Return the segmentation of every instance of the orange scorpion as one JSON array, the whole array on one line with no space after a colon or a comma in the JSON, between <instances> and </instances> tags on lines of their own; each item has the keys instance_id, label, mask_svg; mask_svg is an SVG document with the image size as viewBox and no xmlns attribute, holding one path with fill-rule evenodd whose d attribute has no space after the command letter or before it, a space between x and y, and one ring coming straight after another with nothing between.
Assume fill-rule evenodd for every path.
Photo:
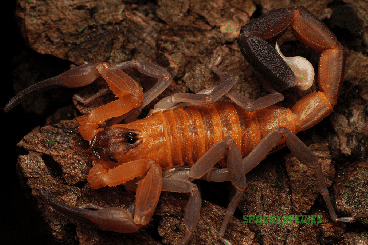
<instances>
[{"instance_id":1,"label":"orange scorpion","mask_svg":"<svg viewBox=\"0 0 368 245\"><path fill-rule=\"evenodd\" d=\"M120 120L128 115L136 114L173 82L170 74L163 68L146 61L129 61L113 65L101 64L87 64L72 69L58 76L45 80L26 89L14 97L3 110L8 111L29 95L56 85L68 87L80 87L91 83L102 75L118 99L100 107L87 114L77 118L80 133L85 140L89 141L92 154L93 166L89 173L88 181L93 189L124 184L132 180L139 181L136 193L136 202L128 209L115 207L93 210L69 206L52 198L45 191L40 190L41 194L54 209L68 216L91 221L102 229L123 233L136 232L139 228L148 224L153 214L162 191L189 193L190 197L185 212L186 233L180 244L187 244L199 220L201 203L200 192L192 180L201 178L210 181L231 181L237 192L229 203L218 236L226 243L230 243L223 238L226 227L238 204L246 188L245 175L259 164L273 148L284 142L295 156L304 164L315 171L319 189L325 201L331 217L333 221L352 222L354 217L338 218L332 205L328 191L323 179L321 166L318 160L307 147L295 134L315 125L332 112L337 100L342 83L344 63L343 47L329 29L302 6L275 10L243 26L237 41L244 58L268 81L263 84L270 94L252 102L232 89L238 80L215 67L220 62L219 58L211 69L223 80L221 84L205 94L192 94L178 93L161 100L155 107L155 111L148 117L125 124L116 124L99 129L100 124L109 119L116 118ZM313 81L314 73L310 63L301 57L285 58L270 44L266 41L284 32L289 25L296 37L306 45L322 53L319 60L318 77L319 91L311 93L302 98L290 109L273 105L284 98L280 92L292 87L307 89ZM158 80L153 88L144 94L139 85L122 70L129 67L134 67L141 72ZM234 102L215 102L224 95L228 96ZM190 102L190 106L174 108L177 103ZM218 162L224 168L213 168Z\"/></svg>"}]
</instances>

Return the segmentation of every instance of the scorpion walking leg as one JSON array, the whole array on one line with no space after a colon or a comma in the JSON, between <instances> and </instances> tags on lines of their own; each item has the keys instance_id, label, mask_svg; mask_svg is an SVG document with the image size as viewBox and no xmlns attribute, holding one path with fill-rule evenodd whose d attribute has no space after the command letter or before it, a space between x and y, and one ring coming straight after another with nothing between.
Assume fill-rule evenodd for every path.
<instances>
[{"instance_id":1,"label":"scorpion walking leg","mask_svg":"<svg viewBox=\"0 0 368 245\"><path fill-rule=\"evenodd\" d=\"M325 201L331 217L335 221L350 222L354 220L354 217L348 217L338 218L333 208L329 194L326 185L324 181L320 162L318 160L303 142L293 133L289 129L281 127L274 130L264 137L248 156L243 159L243 162L245 170L245 174L250 171L259 164L278 143L285 136L287 146L293 154L297 157L300 162L315 171L317 180L318 186Z\"/></svg>"},{"instance_id":2,"label":"scorpion walking leg","mask_svg":"<svg viewBox=\"0 0 368 245\"><path fill-rule=\"evenodd\" d=\"M166 191L184 193L190 193L190 198L187 205L185 209L185 219L186 233L184 237L180 242L181 245L187 244L193 233L195 229L198 222L200 216L201 198L200 193L196 185L187 180L177 179L173 176L174 177L164 178L162 182L162 191Z\"/></svg>"},{"instance_id":3,"label":"scorpion walking leg","mask_svg":"<svg viewBox=\"0 0 368 245\"><path fill-rule=\"evenodd\" d=\"M182 93L178 93L167 97L158 102L155 106L154 112L160 110L172 108L177 104L182 102L192 104L190 105L208 104L216 102L220 98L225 95L247 111L254 111L262 109L274 104L284 99L283 95L272 88L270 89L271 93L254 101L249 99L232 88L237 82L236 78L220 70L215 65L210 69L215 73L224 81L221 84L214 88L203 93L200 92L196 94Z\"/></svg>"},{"instance_id":4,"label":"scorpion walking leg","mask_svg":"<svg viewBox=\"0 0 368 245\"><path fill-rule=\"evenodd\" d=\"M226 95L233 101L238 105L245 109L246 111L250 111L251 112L266 108L267 107L275 104L278 102L283 100L284 98L282 94L275 91L274 93L261 97L254 101L246 97L235 90L230 90Z\"/></svg>"},{"instance_id":5,"label":"scorpion walking leg","mask_svg":"<svg viewBox=\"0 0 368 245\"><path fill-rule=\"evenodd\" d=\"M157 65L151 63L147 61L129 61L121 63L113 65L112 68L124 69L129 67L133 67L137 68L140 72L144 74L158 79L157 83L148 91L144 93L144 97L142 105L143 108L147 105L160 94L171 84L172 80L171 75L163 68Z\"/></svg>"},{"instance_id":6,"label":"scorpion walking leg","mask_svg":"<svg viewBox=\"0 0 368 245\"><path fill-rule=\"evenodd\" d=\"M164 98L156 104L154 109L152 113L160 110L164 110L172 108L179 103L188 103L192 105L209 104L215 102L219 99L225 94L237 83L237 79L227 74L220 71L216 66L221 60L219 57L211 69L217 73L223 81L220 85L210 90L204 92L202 91L196 94L184 93L177 93L168 97Z\"/></svg>"},{"instance_id":7,"label":"scorpion walking leg","mask_svg":"<svg viewBox=\"0 0 368 245\"><path fill-rule=\"evenodd\" d=\"M96 134L99 125L109 118L121 116L127 113L133 109L138 107L142 105L143 96L143 92L139 86L132 78L122 71L116 69L112 69L105 63L97 66L97 69L103 78L105 79L113 93L118 97L118 100L113 101L100 107L95 109L89 114L84 115L77 118L78 122L80 125L79 130L84 139L91 141Z\"/></svg>"},{"instance_id":8,"label":"scorpion walking leg","mask_svg":"<svg viewBox=\"0 0 368 245\"><path fill-rule=\"evenodd\" d=\"M101 89L95 94L87 98L83 98L81 97L77 94L74 95L74 98L81 103L85 105L89 104L92 101L108 92L111 89L107 88L103 88Z\"/></svg>"},{"instance_id":9,"label":"scorpion walking leg","mask_svg":"<svg viewBox=\"0 0 368 245\"><path fill-rule=\"evenodd\" d=\"M232 199L226 211L224 219L219 232L219 236L225 244L231 244L223 238L225 231L226 227L238 204L244 192L246 185L246 181L244 167L242 161L241 154L234 141L229 137L228 137L212 146L191 168L188 176L192 179L198 179L205 175L228 151L227 166L230 177L232 183L236 189L236 193ZM228 175L225 172L224 175Z\"/></svg>"},{"instance_id":10,"label":"scorpion walking leg","mask_svg":"<svg viewBox=\"0 0 368 245\"><path fill-rule=\"evenodd\" d=\"M166 89L171 83L172 79L169 73L163 68L147 61L143 61L133 60L134 61L129 61L116 64L109 67L113 69L118 69L122 70L131 67L135 67L139 71L144 74L158 79L157 83L148 91L144 93L143 97L144 96L140 110L150 103L154 99ZM77 96L77 100L84 104L86 104L105 93L109 89L105 88L107 89L102 89L95 95L89 98L85 99L79 98Z\"/></svg>"},{"instance_id":11,"label":"scorpion walking leg","mask_svg":"<svg viewBox=\"0 0 368 245\"><path fill-rule=\"evenodd\" d=\"M134 61L129 61L116 64L110 67L116 69L125 69L130 67L134 67L140 72L148 76L158 79L157 83L148 91L143 94L142 105L139 107L122 116L112 119L109 123L110 125L115 124L121 122L124 118L126 123L130 122L135 121L140 114L143 108L147 105L167 88L172 82L172 78L170 74L163 68L157 65L151 63L147 61L142 61L132 60Z\"/></svg>"},{"instance_id":12,"label":"scorpion walking leg","mask_svg":"<svg viewBox=\"0 0 368 245\"><path fill-rule=\"evenodd\" d=\"M229 90L225 90L225 87L220 85L214 89L222 91L221 96L225 94L228 97L237 104L242 107L247 111L256 111L265 108L278 102L284 99L283 95L275 90L269 86L266 88L272 93L266 96L256 99L258 100L253 101L241 94L237 91L233 89ZM235 80L235 78L220 70L216 66L212 67L212 71L215 73L225 81L230 80ZM216 101L221 97L215 97ZM269 84L264 84L265 86Z\"/></svg>"}]
</instances>

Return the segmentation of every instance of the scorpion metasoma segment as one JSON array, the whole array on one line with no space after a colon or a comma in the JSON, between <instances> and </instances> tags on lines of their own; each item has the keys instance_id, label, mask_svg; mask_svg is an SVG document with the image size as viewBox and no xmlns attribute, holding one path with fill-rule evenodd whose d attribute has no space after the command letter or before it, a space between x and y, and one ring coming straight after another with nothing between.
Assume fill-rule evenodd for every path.
<instances>
[{"instance_id":1,"label":"scorpion metasoma segment","mask_svg":"<svg viewBox=\"0 0 368 245\"><path fill-rule=\"evenodd\" d=\"M331 217L334 221L353 222L353 217L338 218L334 210L323 178L321 166L318 160L306 146L295 134L316 124L332 112L337 100L343 77L344 56L342 46L330 30L303 7L293 7L273 11L243 26L238 41L243 57L268 81L263 85L272 93L253 102L231 89L236 82L234 78L219 70L216 66L221 60L217 59L212 69L223 81L219 86L204 94L175 94L160 101L152 114L144 119L124 124L115 124L101 129L98 125L111 118L122 118L134 111L138 111L164 90L172 80L166 69L145 61L130 61L111 66L104 63L96 65L88 64L74 68L56 77L48 79L27 89L16 96L6 105L5 111L9 110L24 98L30 94L55 85L70 87L80 87L91 83L101 75L118 99L96 109L89 114L77 118L81 135L90 143L93 166L89 173L88 181L93 189L124 184L132 180L137 180L136 202L127 209L115 207L107 208L95 207L95 210L74 207L61 203L41 189L41 194L56 210L70 217L91 222L104 230L126 233L135 232L141 227L149 223L158 202L161 191L189 193L190 197L185 212L186 234L180 244L187 244L196 226L200 215L201 199L197 186L190 181L201 178L210 181L231 181L237 190L228 207L218 235L224 242L229 243L223 238L226 227L246 188L245 175L260 163L274 147L286 142L289 149L302 163L315 171L319 188L325 201ZM302 98L290 109L272 105L284 98L280 92L291 87L306 89L311 85L314 75L312 66L303 58L285 58L272 46L266 41L284 32L290 25L294 34L306 45L322 53L320 59L318 71L318 79L319 91L311 93ZM134 67L144 74L157 78L158 82L151 90L144 94L136 82L121 70L129 67ZM230 98L235 102L215 102L224 95ZM190 106L173 109L179 102L190 102ZM217 162L224 168L213 168Z\"/></svg>"}]
</instances>

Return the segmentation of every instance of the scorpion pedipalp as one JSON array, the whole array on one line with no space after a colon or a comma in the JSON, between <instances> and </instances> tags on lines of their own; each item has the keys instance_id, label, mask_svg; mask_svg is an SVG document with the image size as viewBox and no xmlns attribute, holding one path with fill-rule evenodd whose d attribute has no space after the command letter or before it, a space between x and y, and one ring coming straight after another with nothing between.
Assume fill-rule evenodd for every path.
<instances>
[{"instance_id":1,"label":"scorpion pedipalp","mask_svg":"<svg viewBox=\"0 0 368 245\"><path fill-rule=\"evenodd\" d=\"M30 96L34 95L58 86L63 86L69 88L74 88L88 85L98 78L100 75L96 69L96 65L92 64L84 64L86 65L79 66L71 69L65 72L58 76L50 78L35 84L25 89L12 98L6 105L4 108L4 113L9 111L21 102L26 98Z\"/></svg>"}]
</instances>

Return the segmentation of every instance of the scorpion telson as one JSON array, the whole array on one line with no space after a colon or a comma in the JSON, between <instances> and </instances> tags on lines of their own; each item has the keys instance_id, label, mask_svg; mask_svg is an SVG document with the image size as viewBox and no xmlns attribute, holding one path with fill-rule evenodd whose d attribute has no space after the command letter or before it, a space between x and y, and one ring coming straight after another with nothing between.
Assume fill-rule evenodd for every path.
<instances>
[{"instance_id":1,"label":"scorpion telson","mask_svg":"<svg viewBox=\"0 0 368 245\"><path fill-rule=\"evenodd\" d=\"M344 58L343 47L329 29L303 7L292 7L273 11L243 26L238 41L241 52L247 61L269 81L272 93L253 102L232 89L238 80L215 67L222 61L217 59L211 69L224 81L207 94L175 94L160 101L153 114L143 119L124 124L114 124L104 129L98 127L106 120L126 115L132 111L141 109L161 93L172 81L170 74L163 68L146 61L128 61L110 66L106 63L80 66L53 78L46 80L15 97L6 105L5 110L9 110L26 96L39 89L52 85L60 85L68 87L80 87L91 83L101 75L118 99L77 118L80 135L89 142L92 153L91 160L93 164L88 176L89 185L93 189L124 184L135 179L139 179L134 214L123 208L115 207L94 210L72 207L55 200L42 190L41 195L53 207L64 215L88 219L102 229L124 233L136 232L139 228L148 224L154 212L162 191L188 193L190 197L185 212L186 233L180 244L188 244L200 217L201 198L198 188L191 180L202 178L209 181L231 181L236 191L227 209L218 237L227 244L231 244L223 238L226 227L244 193L246 186L245 175L259 164L273 148L285 142L287 146L300 162L314 171L320 191L333 221L348 222L354 221L354 217L338 217L333 207L323 176L320 162L296 134L313 126L331 113L339 95L343 77ZM299 61L293 63L278 54L276 50L264 41L283 33L289 25L294 34L306 45L321 53L318 69L318 81L319 91L310 93L299 100L291 109L275 106L275 103L283 99L281 92L290 87L306 89L310 83L300 83L306 76L314 78L309 69L304 70L304 63L301 67ZM144 94L138 84L122 70L129 67L134 67L140 72L157 79L156 85ZM187 107L172 109L174 105L181 102L191 103ZM234 102L215 102L224 95L228 96ZM223 169L214 168L218 162ZM227 154L226 162L219 162ZM293 65L293 71L288 67ZM165 172L174 169L178 171Z\"/></svg>"}]
</instances>

